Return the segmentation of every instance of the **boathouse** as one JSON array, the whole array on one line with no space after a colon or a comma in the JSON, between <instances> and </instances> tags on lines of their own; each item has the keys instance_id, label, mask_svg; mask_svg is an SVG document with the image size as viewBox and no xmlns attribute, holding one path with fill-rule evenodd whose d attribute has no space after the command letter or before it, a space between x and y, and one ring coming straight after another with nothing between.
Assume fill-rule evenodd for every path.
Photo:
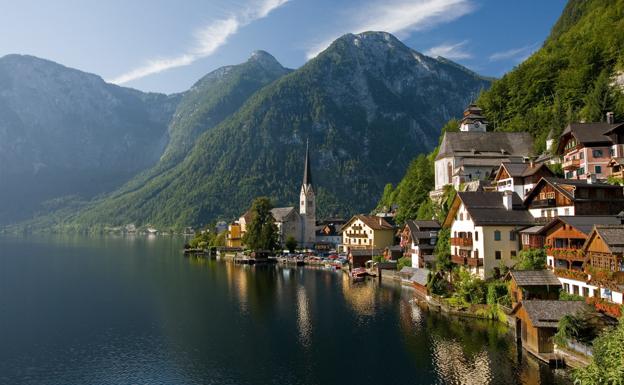
<instances>
[{"instance_id":1,"label":"boathouse","mask_svg":"<svg viewBox=\"0 0 624 385\"><path fill-rule=\"evenodd\" d=\"M507 277L511 280L510 285L511 299L514 306L518 303L524 300L540 299L545 300L557 300L559 297L559 292L561 288L561 283L552 271L548 270L516 270L509 273Z\"/></svg>"}]
</instances>

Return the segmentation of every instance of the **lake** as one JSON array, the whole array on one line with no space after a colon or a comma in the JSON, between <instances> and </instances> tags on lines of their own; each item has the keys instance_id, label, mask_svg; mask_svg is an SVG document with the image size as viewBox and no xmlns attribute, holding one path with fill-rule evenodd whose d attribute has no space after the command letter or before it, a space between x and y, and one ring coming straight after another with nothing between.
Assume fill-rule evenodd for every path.
<instances>
[{"instance_id":1,"label":"lake","mask_svg":"<svg viewBox=\"0 0 624 385\"><path fill-rule=\"evenodd\" d=\"M240 266L220 261L184 257L181 252L184 239L172 237L127 237L33 236L0 238L0 384L13 384L404 384L569 384L562 371L554 371L518 349L507 328L499 323L450 318L423 310L411 303L412 292L395 284L373 281L352 284L344 274L320 269Z\"/></svg>"}]
</instances>

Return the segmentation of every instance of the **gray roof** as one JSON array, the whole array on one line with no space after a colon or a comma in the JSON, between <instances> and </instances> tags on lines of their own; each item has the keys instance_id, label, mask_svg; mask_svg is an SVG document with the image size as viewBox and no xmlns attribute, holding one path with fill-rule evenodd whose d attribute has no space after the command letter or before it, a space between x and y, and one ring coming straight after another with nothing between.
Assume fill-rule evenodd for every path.
<instances>
[{"instance_id":1,"label":"gray roof","mask_svg":"<svg viewBox=\"0 0 624 385\"><path fill-rule=\"evenodd\" d=\"M294 207L281 207L279 208L275 208L271 209L271 213L276 222L283 222L286 217L294 210Z\"/></svg>"},{"instance_id":2,"label":"gray roof","mask_svg":"<svg viewBox=\"0 0 624 385\"><path fill-rule=\"evenodd\" d=\"M525 204L532 201L532 200L536 195L539 190L538 185L542 183L547 183L560 193L574 201L581 201L596 200L598 199L581 198L575 197L574 192L578 186L584 189L602 189L607 190L611 189L616 190L621 190L622 186L613 185L601 182L589 183L585 180L571 179L567 179L552 177L543 177L533 189L529 193L525 198ZM563 186L571 187L575 188L567 188ZM622 200L622 198L618 198L618 200Z\"/></svg>"},{"instance_id":3,"label":"gray roof","mask_svg":"<svg viewBox=\"0 0 624 385\"><path fill-rule=\"evenodd\" d=\"M401 276L410 277L414 274L415 274L418 269L418 268L411 267L407 266L405 266L399 271L399 275Z\"/></svg>"},{"instance_id":4,"label":"gray roof","mask_svg":"<svg viewBox=\"0 0 624 385\"><path fill-rule=\"evenodd\" d=\"M561 135L563 137L568 134L572 134L576 139L576 140L584 145L606 144L609 145L613 142L611 140L605 133L621 125L621 123L615 124L611 124L604 122L594 122L592 123L571 123L565 128Z\"/></svg>"},{"instance_id":5,"label":"gray roof","mask_svg":"<svg viewBox=\"0 0 624 385\"><path fill-rule=\"evenodd\" d=\"M561 283L551 270L514 270L509 272L515 281L518 286L561 286Z\"/></svg>"},{"instance_id":6,"label":"gray roof","mask_svg":"<svg viewBox=\"0 0 624 385\"><path fill-rule=\"evenodd\" d=\"M523 157L531 154L533 146L533 138L529 133L523 132L447 132L444 135L436 160L449 156L469 156L481 158L490 157L501 158L506 158L510 156Z\"/></svg>"},{"instance_id":7,"label":"gray roof","mask_svg":"<svg viewBox=\"0 0 624 385\"><path fill-rule=\"evenodd\" d=\"M537 226L532 226L527 228L520 231L520 233L533 234L539 233L539 231L545 226L539 225Z\"/></svg>"},{"instance_id":8,"label":"gray roof","mask_svg":"<svg viewBox=\"0 0 624 385\"><path fill-rule=\"evenodd\" d=\"M511 177L527 177L533 175L537 172L543 167L550 173L550 175L554 176L553 172L543 163L534 163L532 168L530 163L503 163L501 166L505 168Z\"/></svg>"},{"instance_id":9,"label":"gray roof","mask_svg":"<svg viewBox=\"0 0 624 385\"><path fill-rule=\"evenodd\" d=\"M589 216L580 215L576 216L559 216L544 226L540 232L544 235L549 230L558 223L562 222L569 225L587 235L589 235L593 229L595 225L618 225L622 223L620 218L616 216Z\"/></svg>"},{"instance_id":10,"label":"gray roof","mask_svg":"<svg viewBox=\"0 0 624 385\"><path fill-rule=\"evenodd\" d=\"M349 253L353 256L378 256L383 255L384 250L378 249L351 249Z\"/></svg>"},{"instance_id":11,"label":"gray roof","mask_svg":"<svg viewBox=\"0 0 624 385\"><path fill-rule=\"evenodd\" d=\"M619 225L603 226L596 226L596 230L602 239L607 245L612 253L624 253L624 225L620 224Z\"/></svg>"},{"instance_id":12,"label":"gray roof","mask_svg":"<svg viewBox=\"0 0 624 385\"><path fill-rule=\"evenodd\" d=\"M534 218L522 205L522 201L516 193L513 193L512 204L512 210L507 210L503 204L503 192L490 192L480 191L478 192L458 192L457 195L468 211L475 225L490 225L529 226L534 224Z\"/></svg>"},{"instance_id":13,"label":"gray roof","mask_svg":"<svg viewBox=\"0 0 624 385\"><path fill-rule=\"evenodd\" d=\"M557 328L560 319L567 315L573 315L584 310L587 306L584 301L570 301L548 300L524 300L522 303L522 307L524 307L533 325L537 327Z\"/></svg>"},{"instance_id":14,"label":"gray roof","mask_svg":"<svg viewBox=\"0 0 624 385\"><path fill-rule=\"evenodd\" d=\"M406 220L406 224L410 230L410 234L411 238L414 243L419 243L419 239L430 239L432 234L431 233L436 233L437 237L437 232L441 227L438 221L432 220Z\"/></svg>"},{"instance_id":15,"label":"gray roof","mask_svg":"<svg viewBox=\"0 0 624 385\"><path fill-rule=\"evenodd\" d=\"M429 270L424 268L420 268L415 271L410 278L410 280L420 285L425 286L426 286L428 282Z\"/></svg>"}]
</instances>

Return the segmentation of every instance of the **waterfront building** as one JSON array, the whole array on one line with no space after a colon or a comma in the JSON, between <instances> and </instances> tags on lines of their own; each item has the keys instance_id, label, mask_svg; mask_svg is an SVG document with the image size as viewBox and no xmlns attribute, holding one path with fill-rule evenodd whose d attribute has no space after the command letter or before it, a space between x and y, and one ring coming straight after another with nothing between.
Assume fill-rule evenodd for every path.
<instances>
[{"instance_id":1,"label":"waterfront building","mask_svg":"<svg viewBox=\"0 0 624 385\"><path fill-rule=\"evenodd\" d=\"M559 294L562 284L551 270L513 270L509 272L511 299L513 307L520 302L524 300L540 299L545 300L558 300Z\"/></svg>"},{"instance_id":2,"label":"waterfront building","mask_svg":"<svg viewBox=\"0 0 624 385\"><path fill-rule=\"evenodd\" d=\"M394 226L383 217L366 215L354 215L342 228L342 249L346 251L359 250L372 250L377 249L382 252L376 255L382 255L385 248L394 245L394 236L395 230Z\"/></svg>"},{"instance_id":3,"label":"waterfront building","mask_svg":"<svg viewBox=\"0 0 624 385\"><path fill-rule=\"evenodd\" d=\"M577 123L571 123L564 130L560 137L556 152L562 156L562 165L566 179L589 179L591 174L599 180L605 179L609 176L607 167L611 157L624 157L624 123L614 123L612 113L607 113L607 122Z\"/></svg>"},{"instance_id":4,"label":"waterfront building","mask_svg":"<svg viewBox=\"0 0 624 385\"><path fill-rule=\"evenodd\" d=\"M450 228L451 235L450 244L451 261L455 264L466 267L470 272L482 278L488 278L499 275L501 266L511 267L517 262L515 258L521 249L518 233L521 229L534 225L534 219L524 207L518 194L510 191L503 192L458 192L451 206L442 227Z\"/></svg>"},{"instance_id":5,"label":"waterfront building","mask_svg":"<svg viewBox=\"0 0 624 385\"><path fill-rule=\"evenodd\" d=\"M574 180L548 177L541 179L525 198L524 203L538 223L546 223L558 216L593 215L616 215L624 209L624 195L622 187L598 182L591 178L587 180Z\"/></svg>"},{"instance_id":6,"label":"waterfront building","mask_svg":"<svg viewBox=\"0 0 624 385\"><path fill-rule=\"evenodd\" d=\"M471 105L466 110L460 123L459 132L446 132L443 137L440 148L435 160L435 190L430 193L431 199L439 199L443 194L445 185L453 185L458 191L460 185L471 181L488 180L493 172L503 163L521 163L525 161L531 156L533 145L533 137L527 132L486 132L487 122L478 107Z\"/></svg>"},{"instance_id":7,"label":"waterfront building","mask_svg":"<svg viewBox=\"0 0 624 385\"><path fill-rule=\"evenodd\" d=\"M242 247L242 237L241 226L238 222L234 222L228 225L228 230L226 236L226 247L231 248L238 248Z\"/></svg>"},{"instance_id":8,"label":"waterfront building","mask_svg":"<svg viewBox=\"0 0 624 385\"><path fill-rule=\"evenodd\" d=\"M331 218L320 222L317 225L315 247L317 251L324 251L337 250L342 242L342 237L341 232L342 227L346 221L344 219L336 218Z\"/></svg>"},{"instance_id":9,"label":"waterfront building","mask_svg":"<svg viewBox=\"0 0 624 385\"><path fill-rule=\"evenodd\" d=\"M511 191L516 192L523 200L528 193L539 181L543 177L554 177L554 173L549 169L545 163L538 164L531 161L523 163L502 163L493 177L493 184L496 188L496 191Z\"/></svg>"},{"instance_id":10,"label":"waterfront building","mask_svg":"<svg viewBox=\"0 0 624 385\"><path fill-rule=\"evenodd\" d=\"M435 262L433 254L438 237L439 230L442 228L438 221L431 220L407 220L401 232L401 239L400 246L403 248L404 256L409 256L412 261L412 267L419 268L427 267L432 268Z\"/></svg>"},{"instance_id":11,"label":"waterfront building","mask_svg":"<svg viewBox=\"0 0 624 385\"><path fill-rule=\"evenodd\" d=\"M583 251L586 257L586 263L589 274L588 278L590 282L599 288L601 299L620 305L624 303L624 225L619 224L617 225L596 225L593 229L583 247Z\"/></svg>"}]
</instances>

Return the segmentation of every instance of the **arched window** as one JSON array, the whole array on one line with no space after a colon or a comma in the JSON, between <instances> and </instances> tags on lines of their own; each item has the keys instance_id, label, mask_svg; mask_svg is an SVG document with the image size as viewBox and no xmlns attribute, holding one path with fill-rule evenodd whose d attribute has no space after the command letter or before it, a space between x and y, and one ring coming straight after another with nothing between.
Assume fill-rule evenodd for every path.
<instances>
[{"instance_id":1,"label":"arched window","mask_svg":"<svg viewBox=\"0 0 624 385\"><path fill-rule=\"evenodd\" d=\"M453 170L452 166L450 162L448 162L447 165L447 178L448 178L447 182L448 184L452 184L452 176Z\"/></svg>"}]
</instances>

